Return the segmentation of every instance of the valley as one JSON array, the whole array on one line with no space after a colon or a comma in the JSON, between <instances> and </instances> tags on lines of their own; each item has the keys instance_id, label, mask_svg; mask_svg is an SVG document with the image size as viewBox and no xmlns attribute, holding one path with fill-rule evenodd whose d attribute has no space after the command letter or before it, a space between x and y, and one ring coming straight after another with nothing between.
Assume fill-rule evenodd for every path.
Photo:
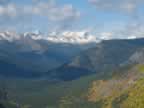
<instances>
[{"instance_id":1,"label":"valley","mask_svg":"<svg viewBox=\"0 0 144 108\"><path fill-rule=\"evenodd\" d=\"M5 88L8 93L8 99L5 100L4 105L12 107L17 108L17 104L22 108L97 108L95 107L102 108L135 108L132 102L136 102L137 105L139 105L139 108L143 108L142 99L143 94L138 90L142 91L144 86L139 86L143 83L144 73L144 67L143 62L144 62L143 58L144 54L143 47L144 49L144 40L142 37L141 39L127 40L105 40L100 43L97 43L95 47L89 48L81 52L74 57L69 59L69 61L56 68L46 72L42 72L34 71L32 74L32 71L23 70L19 65L9 64L9 62L3 62L4 60L8 60L3 58L2 62L0 62L1 70L0 74L1 78L0 79L0 83L1 87L5 87ZM137 95L140 95L140 97L137 97L138 101L132 98Z\"/></svg>"},{"instance_id":2,"label":"valley","mask_svg":"<svg viewBox=\"0 0 144 108\"><path fill-rule=\"evenodd\" d=\"M0 0L0 108L144 108L144 12L144 0Z\"/></svg>"}]
</instances>

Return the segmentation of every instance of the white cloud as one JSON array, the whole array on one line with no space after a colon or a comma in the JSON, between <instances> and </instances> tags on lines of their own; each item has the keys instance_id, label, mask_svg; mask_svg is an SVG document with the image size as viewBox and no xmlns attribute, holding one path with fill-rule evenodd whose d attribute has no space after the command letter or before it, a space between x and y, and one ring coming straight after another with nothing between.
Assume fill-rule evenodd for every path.
<instances>
[{"instance_id":1,"label":"white cloud","mask_svg":"<svg viewBox=\"0 0 144 108\"><path fill-rule=\"evenodd\" d=\"M101 34L100 32L99 38L103 40L109 40L115 37L113 37L114 35L114 33L112 32L102 32Z\"/></svg>"},{"instance_id":2,"label":"white cloud","mask_svg":"<svg viewBox=\"0 0 144 108\"><path fill-rule=\"evenodd\" d=\"M1 17L5 16L10 17L17 17L22 16L26 17L27 15L31 16L29 15L35 15L47 17L49 20L54 21L62 21L67 20L71 19L69 20L74 20L78 18L80 16L80 12L79 12L75 9L74 9L72 5L68 4L62 6L58 6L56 3L52 2L36 2L38 3L33 3L35 4L21 6L12 4L2 5L0 5L0 15Z\"/></svg>"},{"instance_id":3,"label":"white cloud","mask_svg":"<svg viewBox=\"0 0 144 108\"><path fill-rule=\"evenodd\" d=\"M3 17L3 16L12 17L12 18L17 16L17 9L16 5L12 4L7 4L9 5L4 6L6 5L0 5L0 16Z\"/></svg>"},{"instance_id":4,"label":"white cloud","mask_svg":"<svg viewBox=\"0 0 144 108\"><path fill-rule=\"evenodd\" d=\"M92 4L98 9L108 11L119 11L127 13L132 13L137 9L139 5L144 4L144 0L87 0Z\"/></svg>"},{"instance_id":5,"label":"white cloud","mask_svg":"<svg viewBox=\"0 0 144 108\"><path fill-rule=\"evenodd\" d=\"M81 13L70 4L58 4L54 1L56 0L49 0L45 1L41 0L39 0L35 2L32 2L32 4L17 4L11 1L12 2L7 2L7 4L0 5L0 21L1 27L0 29L11 27L19 29L17 28L21 27L20 28L24 30L33 29L31 28L36 26L33 24L33 19L34 17L34 21L39 18L41 19L44 19L46 24L48 25L48 29L51 30L55 30L53 29L60 31L64 29L70 29L73 25L79 18ZM18 25L20 26L18 27L15 25ZM39 23L38 24L36 24L37 27ZM15 26L14 27L13 26L14 24Z\"/></svg>"},{"instance_id":6,"label":"white cloud","mask_svg":"<svg viewBox=\"0 0 144 108\"><path fill-rule=\"evenodd\" d=\"M144 33L143 30L144 32L143 20L141 20L142 15L143 14L139 15L139 10L140 6L144 6L144 0L88 0L88 2L92 4L97 10L99 10L107 12L114 12L119 14L120 13L129 15L129 21L125 22L125 27L122 28L124 29L115 30L111 32L110 33L109 35L105 34L105 33L99 36L102 38L128 38L130 39L135 38L144 37Z\"/></svg>"},{"instance_id":7,"label":"white cloud","mask_svg":"<svg viewBox=\"0 0 144 108\"><path fill-rule=\"evenodd\" d=\"M38 4L34 6L30 6L28 7L30 8L24 7L27 8L27 11L24 12L28 13L31 12L31 14L38 15L47 16L49 20L56 21L61 21L69 19L75 19L79 17L80 15L80 13L74 9L72 5L63 5L62 7L55 5L57 4L46 3L48 4L44 3L38 3Z\"/></svg>"},{"instance_id":8,"label":"white cloud","mask_svg":"<svg viewBox=\"0 0 144 108\"><path fill-rule=\"evenodd\" d=\"M106 40L113 39L131 39L140 38L144 38L144 26L142 25L141 25L134 24L130 25L120 30L108 32L103 32L98 34L100 35L98 35L100 39Z\"/></svg>"}]
</instances>

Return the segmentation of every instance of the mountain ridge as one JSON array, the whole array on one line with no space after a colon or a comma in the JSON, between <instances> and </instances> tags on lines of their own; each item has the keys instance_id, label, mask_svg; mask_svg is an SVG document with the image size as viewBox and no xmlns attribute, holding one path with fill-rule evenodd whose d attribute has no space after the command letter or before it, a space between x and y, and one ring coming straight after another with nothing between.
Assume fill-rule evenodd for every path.
<instances>
[{"instance_id":1,"label":"mountain ridge","mask_svg":"<svg viewBox=\"0 0 144 108\"><path fill-rule=\"evenodd\" d=\"M144 44L144 39L142 38L143 39L127 40L110 40L104 41L96 45L98 46L91 48L82 52L68 63L57 69L53 71L51 71L51 73L55 73L55 75L59 77L59 73L63 74L65 77L65 73L66 74L70 76L74 73L78 75L74 77L76 78L80 78L79 77L96 73L101 73L110 72L116 69L127 66L127 65L131 65L139 63L139 64L143 63L144 59L140 59L144 56L144 50L143 52ZM78 74L81 73L80 75ZM83 75L82 73L83 71Z\"/></svg>"},{"instance_id":2,"label":"mountain ridge","mask_svg":"<svg viewBox=\"0 0 144 108\"><path fill-rule=\"evenodd\" d=\"M23 69L34 72L40 72L42 76L46 76L62 80L73 80L79 78L83 76L92 74L97 73L105 73L105 71L109 71L108 72L126 65L138 61L142 64L143 60L140 62L140 58L144 55L143 51L144 45L144 38L134 39L121 39L103 40L102 42L91 45L89 47L81 46L73 44L66 44L58 43L54 44L43 40L37 40L35 41L30 38L31 34L30 36L26 36L26 40L20 42L13 43L6 41L0 41L1 46L0 49L0 60L6 61L7 63L14 64ZM29 34L24 34L27 35Z\"/></svg>"}]
</instances>

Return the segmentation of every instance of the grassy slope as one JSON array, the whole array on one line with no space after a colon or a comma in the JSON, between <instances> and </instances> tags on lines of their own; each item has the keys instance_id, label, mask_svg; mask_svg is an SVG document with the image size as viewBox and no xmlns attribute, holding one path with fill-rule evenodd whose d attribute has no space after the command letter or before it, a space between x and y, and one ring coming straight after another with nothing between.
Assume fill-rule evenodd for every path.
<instances>
[{"instance_id":1,"label":"grassy slope","mask_svg":"<svg viewBox=\"0 0 144 108\"><path fill-rule=\"evenodd\" d=\"M96 79L97 77L94 75L86 77L85 77L78 79L80 80L76 80L69 82L64 82L52 84L46 80L34 80L10 79L1 79L1 82L5 82L8 88L10 96L12 99L16 99L16 101L24 105L28 105L33 107L31 108L45 108L46 106L51 107L58 108L60 103L64 96L64 99L67 95L68 96L72 97L73 96L78 98L81 93L82 95L82 92L87 92L87 90L92 81Z\"/></svg>"},{"instance_id":2,"label":"grassy slope","mask_svg":"<svg viewBox=\"0 0 144 108\"><path fill-rule=\"evenodd\" d=\"M119 72L115 72L107 75L108 74L98 76L94 75L93 75L86 77L80 78L79 80L75 80L70 82L63 82L52 84L46 80L38 80L6 79L2 79L1 77L1 82L5 82L8 87L9 93L11 98L15 100L16 102L20 103L24 106L26 106L23 108L143 108L144 98L143 89L144 91L144 85L143 87L144 81L143 74L144 70L144 66L142 65L138 65L129 70L125 69L126 70L121 70L123 74L119 74ZM133 105L136 105L140 107L136 107ZM132 104L135 103L137 104Z\"/></svg>"},{"instance_id":3,"label":"grassy slope","mask_svg":"<svg viewBox=\"0 0 144 108\"><path fill-rule=\"evenodd\" d=\"M143 94L144 86L144 74L143 76L144 69L144 65L138 65L131 69L130 69L125 77L120 77L119 79L117 78L113 78L109 80L103 81L95 81L91 88L90 89L88 97L88 101L92 102L96 104L97 103L102 102L101 106L97 107L100 108L144 108L144 92ZM103 91L104 90L106 91Z\"/></svg>"}]
</instances>

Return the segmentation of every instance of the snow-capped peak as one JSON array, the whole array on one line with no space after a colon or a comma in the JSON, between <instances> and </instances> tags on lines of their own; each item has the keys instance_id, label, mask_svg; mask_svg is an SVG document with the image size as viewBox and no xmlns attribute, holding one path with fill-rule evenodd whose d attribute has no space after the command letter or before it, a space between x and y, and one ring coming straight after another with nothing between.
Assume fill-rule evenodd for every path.
<instances>
[{"instance_id":1,"label":"snow-capped peak","mask_svg":"<svg viewBox=\"0 0 144 108\"><path fill-rule=\"evenodd\" d=\"M55 43L62 43L77 44L81 44L96 43L100 41L100 40L96 38L97 37L93 35L86 31L82 31L78 32L79 31L74 32L70 31L60 32L62 33L57 32L53 32L48 34L49 35L44 35L40 32L39 31L37 32L26 32L22 34L18 34L14 32L0 32L0 40L6 40L10 42L13 42L15 40L30 39L35 40L44 40Z\"/></svg>"},{"instance_id":2,"label":"snow-capped peak","mask_svg":"<svg viewBox=\"0 0 144 108\"><path fill-rule=\"evenodd\" d=\"M47 37L47 40L52 42L63 43L80 44L94 43L95 41L95 43L99 41L96 37L92 35L88 32L85 31L77 32L65 31L67 32L57 33L53 32L50 34L51 35Z\"/></svg>"},{"instance_id":3,"label":"snow-capped peak","mask_svg":"<svg viewBox=\"0 0 144 108\"><path fill-rule=\"evenodd\" d=\"M133 36L130 36L126 39L136 39L138 37L131 35Z\"/></svg>"},{"instance_id":4,"label":"snow-capped peak","mask_svg":"<svg viewBox=\"0 0 144 108\"><path fill-rule=\"evenodd\" d=\"M5 40L11 42L15 40L19 40L20 38L20 37L17 33L13 32L6 31L4 32L0 32L0 40Z\"/></svg>"},{"instance_id":5,"label":"snow-capped peak","mask_svg":"<svg viewBox=\"0 0 144 108\"><path fill-rule=\"evenodd\" d=\"M43 38L43 36L39 33L29 32L25 32L23 35L24 38L30 38L34 40L39 40Z\"/></svg>"}]
</instances>

